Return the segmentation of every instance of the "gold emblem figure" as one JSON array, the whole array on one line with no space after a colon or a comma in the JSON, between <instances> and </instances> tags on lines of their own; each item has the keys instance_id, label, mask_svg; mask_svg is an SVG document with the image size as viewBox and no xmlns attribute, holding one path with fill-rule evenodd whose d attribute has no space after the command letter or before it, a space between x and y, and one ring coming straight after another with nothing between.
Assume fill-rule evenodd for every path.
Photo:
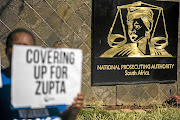
<instances>
[{"instance_id":1,"label":"gold emblem figure","mask_svg":"<svg viewBox=\"0 0 180 120\"><path fill-rule=\"evenodd\" d=\"M118 10L116 14L115 19L111 28L108 35L108 43L111 48L103 53L100 57L106 57L111 58L117 56L138 57L173 57L172 55L167 52L164 48L169 45L168 44L168 36L166 28L165 20L163 10L163 8L145 3L144 3L140 1L132 4L125 5L121 6L117 6ZM155 32L158 24L159 18L161 15L163 19L163 21L165 37L154 37ZM120 18L123 30L124 35L118 34L114 34L112 33L118 14L120 14ZM122 16L121 9L127 9L127 17L126 15L127 20L128 32L127 32L129 37L131 41L131 43L127 43L127 39L125 27ZM159 12L157 18L157 20L154 20L154 15L153 10L158 10ZM116 39L121 39L121 41L116 42Z\"/></svg>"}]
</instances>

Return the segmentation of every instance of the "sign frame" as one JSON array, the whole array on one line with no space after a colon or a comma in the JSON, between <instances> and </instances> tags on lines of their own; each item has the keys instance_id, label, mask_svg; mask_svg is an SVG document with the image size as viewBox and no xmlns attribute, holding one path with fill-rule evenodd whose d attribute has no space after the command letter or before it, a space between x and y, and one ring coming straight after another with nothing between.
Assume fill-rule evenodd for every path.
<instances>
[{"instance_id":1,"label":"sign frame","mask_svg":"<svg viewBox=\"0 0 180 120\"><path fill-rule=\"evenodd\" d=\"M123 47L121 49L120 46L129 47L128 45L123 45L126 43L133 43L130 34L126 31L130 28L127 24L125 27L121 26L121 34L117 33L118 29L116 28L115 34L112 37L113 28L116 24L114 19L118 18L117 15L117 11L121 8L128 8L132 7L132 4L140 4L132 0L128 1L113 1L106 0L102 2L103 7L98 4L98 0L97 1L93 0L92 21L92 37L91 44L92 48L91 49L91 86L103 86L107 85L109 86L131 84L137 84L160 83L175 83L177 80L177 57L178 29L179 3L177 2L158 1L142 2L140 3L143 4L150 5L154 7L153 9L165 9L162 12L162 17L164 14L164 18L158 17L168 24L160 25L165 27L164 36L165 43L160 46L164 51L168 51L164 55L160 56L152 55L144 55L140 54L140 56L117 56L117 52L113 52L118 49L119 51L123 49ZM150 74L154 73L149 78L137 77L137 75L129 75L129 79L127 76L124 76L127 69L123 69L124 75L123 76L122 69L122 65L126 66L130 64L135 64L133 65L140 64L138 65L144 64L152 66L156 63L156 66L160 66L164 63L167 67L169 63L170 67L165 68L168 70L161 70L164 68L158 67L159 71L158 73L157 70L150 70ZM174 33L171 32L173 28L170 27L170 21L173 22L167 16L173 12L175 11L175 22L171 23L174 28ZM151 38L155 38L154 41L157 40L157 33L155 29L151 29ZM116 38L126 38L126 41L122 41L118 43L112 40L113 37ZM167 14L167 7L169 3L175 7L172 11L172 7L168 15ZM127 72L132 72L129 74L140 74L138 70L133 73L133 69ZM119 19L124 22L124 23L129 20L124 20L128 15ZM167 71L170 74L175 77L165 76ZM161 78L157 76L163 72ZM156 26L157 21L152 24ZM121 11L122 15L126 12ZM133 14L129 12L125 14ZM125 33L128 37L124 37ZM111 6L108 9L107 5ZM101 69L97 70L99 66ZM117 66L114 65L119 65L119 69ZM118 23L119 26L122 23ZM157 29L160 29L158 25ZM135 60L137 62L131 62ZM116 71L122 71L119 73ZM153 11L154 15L156 13ZM146 68L142 70L147 70ZM155 49L159 49L158 47ZM167 26L167 32L166 30Z\"/></svg>"}]
</instances>

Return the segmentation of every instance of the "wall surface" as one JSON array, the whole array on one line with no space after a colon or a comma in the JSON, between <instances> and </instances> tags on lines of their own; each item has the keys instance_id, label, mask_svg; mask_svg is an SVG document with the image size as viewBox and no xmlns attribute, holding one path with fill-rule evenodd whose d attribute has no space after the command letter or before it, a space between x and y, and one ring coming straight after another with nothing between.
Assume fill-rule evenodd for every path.
<instances>
[{"instance_id":1,"label":"wall surface","mask_svg":"<svg viewBox=\"0 0 180 120\"><path fill-rule=\"evenodd\" d=\"M57 47L78 48L83 50L83 69L82 90L85 96L85 104L90 104L95 101L102 101L104 105L109 105L134 104L142 104L146 105L152 103L159 103L165 101L171 95L178 93L180 94L180 66L178 69L178 78L177 83L173 84L148 84L128 85L108 86L104 86L92 87L91 84L91 30L92 0L25 0L24 4L21 0L0 0L0 49L2 65L0 66L3 68L7 67L9 63L5 54L5 41L7 36L9 32L16 28L22 27L32 31L36 39L37 45L47 47ZM180 62L180 52L178 55L178 66L179 66ZM165 0L168 1L174 1L179 2L179 0ZM20 8L24 5L24 9L20 9ZM179 39L180 37L180 31L179 33ZM177 90L178 84L179 86Z\"/></svg>"}]
</instances>

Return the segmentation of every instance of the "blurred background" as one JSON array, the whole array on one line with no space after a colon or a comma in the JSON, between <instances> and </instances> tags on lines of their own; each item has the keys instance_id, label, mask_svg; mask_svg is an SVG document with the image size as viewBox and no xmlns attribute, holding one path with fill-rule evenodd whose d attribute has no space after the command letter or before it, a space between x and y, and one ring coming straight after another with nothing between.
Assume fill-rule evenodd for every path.
<instances>
[{"instance_id":1,"label":"blurred background","mask_svg":"<svg viewBox=\"0 0 180 120\"><path fill-rule=\"evenodd\" d=\"M172 95L176 94L180 94L180 57L178 53L178 79L176 83L172 84L148 84L128 85L106 86L91 86L91 30L92 4L92 0L0 0L0 44L1 64L1 68L5 68L9 65L7 58L5 54L5 44L6 38L9 32L19 27L28 29L34 34L36 41L37 45L45 47L53 47L57 48L61 47L72 48L78 48L83 50L83 63L82 92L84 92L85 100L85 105L88 105L94 102L99 101L104 105L130 105L139 104L148 105L152 103L160 103L164 101ZM174 1L179 2L179 0L163 0L166 1ZM179 32L179 40L180 38L180 30ZM180 46L178 49L180 52ZM180 26L180 20L179 23Z\"/></svg>"}]
</instances>

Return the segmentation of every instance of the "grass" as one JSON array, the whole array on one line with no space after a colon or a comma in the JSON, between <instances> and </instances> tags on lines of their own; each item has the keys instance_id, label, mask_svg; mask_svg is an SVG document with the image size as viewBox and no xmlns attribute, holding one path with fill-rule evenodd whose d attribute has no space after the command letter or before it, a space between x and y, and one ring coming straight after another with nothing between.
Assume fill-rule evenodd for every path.
<instances>
[{"instance_id":1,"label":"grass","mask_svg":"<svg viewBox=\"0 0 180 120\"><path fill-rule=\"evenodd\" d=\"M116 112L112 112L107 110L105 110L101 107L97 106L98 107L87 108L83 109L80 113L77 120L180 120L180 108L172 107L168 107L167 105L164 109L164 106L158 106L158 109L156 106L154 109L144 112L130 112L128 113L120 111Z\"/></svg>"}]
</instances>

